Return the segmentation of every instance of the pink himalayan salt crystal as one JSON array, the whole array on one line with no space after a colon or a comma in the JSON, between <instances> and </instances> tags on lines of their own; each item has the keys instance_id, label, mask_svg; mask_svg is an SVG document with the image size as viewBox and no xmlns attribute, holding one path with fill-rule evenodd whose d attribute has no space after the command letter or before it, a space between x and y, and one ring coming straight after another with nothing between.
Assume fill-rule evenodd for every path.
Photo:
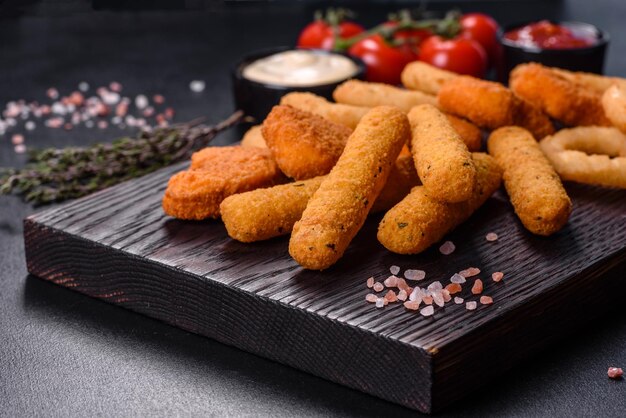
<instances>
[{"instance_id":1,"label":"pink himalayan salt crystal","mask_svg":"<svg viewBox=\"0 0 626 418\"><path fill-rule=\"evenodd\" d=\"M438 306L441 307L443 307L445 303L444 300L443 296L440 290L436 292L432 293L433 302Z\"/></svg>"},{"instance_id":2,"label":"pink himalayan salt crystal","mask_svg":"<svg viewBox=\"0 0 626 418\"><path fill-rule=\"evenodd\" d=\"M445 289L449 295L455 294L461 292L462 290L462 288L460 284L456 283L451 283L446 286Z\"/></svg>"},{"instance_id":3,"label":"pink himalayan salt crystal","mask_svg":"<svg viewBox=\"0 0 626 418\"><path fill-rule=\"evenodd\" d=\"M59 117L54 117L47 120L46 119L45 125L50 128L59 128L62 126L64 122L63 118Z\"/></svg>"},{"instance_id":4,"label":"pink himalayan salt crystal","mask_svg":"<svg viewBox=\"0 0 626 418\"><path fill-rule=\"evenodd\" d=\"M371 277L367 279L366 284L368 288L372 288L374 284L374 279L375 278Z\"/></svg>"},{"instance_id":5,"label":"pink himalayan salt crystal","mask_svg":"<svg viewBox=\"0 0 626 418\"><path fill-rule=\"evenodd\" d=\"M608 370L608 377L612 379L621 379L623 375L623 371L622 368L613 367L609 367Z\"/></svg>"},{"instance_id":6,"label":"pink himalayan salt crystal","mask_svg":"<svg viewBox=\"0 0 626 418\"><path fill-rule=\"evenodd\" d=\"M427 290L432 292L435 291L439 291L444 288L443 287L441 283L442 282L436 281L432 283L427 287Z\"/></svg>"},{"instance_id":7,"label":"pink himalayan salt crystal","mask_svg":"<svg viewBox=\"0 0 626 418\"><path fill-rule=\"evenodd\" d=\"M108 125L107 121L101 120L102 121L98 121L97 126L100 129L105 129L109 126Z\"/></svg>"},{"instance_id":8,"label":"pink himalayan salt crystal","mask_svg":"<svg viewBox=\"0 0 626 418\"><path fill-rule=\"evenodd\" d=\"M443 299L445 303L449 302L451 300L451 296L450 292L447 289L443 289L441 292Z\"/></svg>"},{"instance_id":9,"label":"pink himalayan salt crystal","mask_svg":"<svg viewBox=\"0 0 626 418\"><path fill-rule=\"evenodd\" d=\"M383 308L385 304L385 302L383 298L377 298L376 302L375 303L376 308Z\"/></svg>"},{"instance_id":10,"label":"pink himalayan salt crystal","mask_svg":"<svg viewBox=\"0 0 626 418\"><path fill-rule=\"evenodd\" d=\"M473 301L471 301L466 303L466 309L469 310L475 310L477 307L477 302Z\"/></svg>"},{"instance_id":11,"label":"pink himalayan salt crystal","mask_svg":"<svg viewBox=\"0 0 626 418\"><path fill-rule=\"evenodd\" d=\"M375 294L370 293L366 295L365 299L366 301L371 303L375 303L378 298Z\"/></svg>"},{"instance_id":12,"label":"pink himalayan salt crystal","mask_svg":"<svg viewBox=\"0 0 626 418\"><path fill-rule=\"evenodd\" d=\"M475 267L470 267L470 268L463 270L459 272L459 275L466 278L472 277L477 275L480 274L481 270Z\"/></svg>"},{"instance_id":13,"label":"pink himalayan salt crystal","mask_svg":"<svg viewBox=\"0 0 626 418\"><path fill-rule=\"evenodd\" d=\"M415 287L409 295L409 300L412 301L416 301L416 300L421 302L425 294L420 287Z\"/></svg>"},{"instance_id":14,"label":"pink himalayan salt crystal","mask_svg":"<svg viewBox=\"0 0 626 418\"><path fill-rule=\"evenodd\" d=\"M452 254L455 250L455 246L453 242L449 241L445 241L440 247L439 249L440 253L444 255L448 255Z\"/></svg>"},{"instance_id":15,"label":"pink himalayan salt crystal","mask_svg":"<svg viewBox=\"0 0 626 418\"><path fill-rule=\"evenodd\" d=\"M403 304L406 309L413 310L418 310L419 308L420 302L418 301L407 301Z\"/></svg>"},{"instance_id":16,"label":"pink himalayan salt crystal","mask_svg":"<svg viewBox=\"0 0 626 418\"><path fill-rule=\"evenodd\" d=\"M484 305L488 305L493 303L493 301L492 297L486 296L481 296L480 299L480 303Z\"/></svg>"},{"instance_id":17,"label":"pink himalayan salt crystal","mask_svg":"<svg viewBox=\"0 0 626 418\"><path fill-rule=\"evenodd\" d=\"M110 91L111 90L118 93L122 91L122 86L119 82L113 81L109 84Z\"/></svg>"},{"instance_id":18,"label":"pink himalayan salt crystal","mask_svg":"<svg viewBox=\"0 0 626 418\"><path fill-rule=\"evenodd\" d=\"M466 283L466 278L461 275L457 273L455 273L450 279L451 283L459 284L463 284Z\"/></svg>"},{"instance_id":19,"label":"pink himalayan salt crystal","mask_svg":"<svg viewBox=\"0 0 626 418\"><path fill-rule=\"evenodd\" d=\"M490 232L486 234L485 239L490 242L493 242L497 240L498 239L498 235L496 233Z\"/></svg>"},{"instance_id":20,"label":"pink himalayan salt crystal","mask_svg":"<svg viewBox=\"0 0 626 418\"><path fill-rule=\"evenodd\" d=\"M397 279L398 279L395 275L391 275L393 276L389 276L386 280L385 278L384 285L387 287L397 287Z\"/></svg>"},{"instance_id":21,"label":"pink himalayan salt crystal","mask_svg":"<svg viewBox=\"0 0 626 418\"><path fill-rule=\"evenodd\" d=\"M64 127L65 130L69 130L68 131L73 129L73 124L71 123L65 123L63 127Z\"/></svg>"},{"instance_id":22,"label":"pink himalayan salt crystal","mask_svg":"<svg viewBox=\"0 0 626 418\"><path fill-rule=\"evenodd\" d=\"M392 265L390 268L390 270L391 274L395 276L396 275L400 272L400 267L396 265Z\"/></svg>"},{"instance_id":23,"label":"pink himalayan salt crystal","mask_svg":"<svg viewBox=\"0 0 626 418\"><path fill-rule=\"evenodd\" d=\"M59 95L59 93L57 89L53 87L52 87L47 90L46 94L50 99L54 100L58 99Z\"/></svg>"},{"instance_id":24,"label":"pink himalayan salt crystal","mask_svg":"<svg viewBox=\"0 0 626 418\"><path fill-rule=\"evenodd\" d=\"M374 291L379 292L381 292L384 288L383 284L379 282L375 282L373 286Z\"/></svg>"},{"instance_id":25,"label":"pink himalayan salt crystal","mask_svg":"<svg viewBox=\"0 0 626 418\"><path fill-rule=\"evenodd\" d=\"M396 293L392 290L390 290L385 294L384 299L389 302L395 302L398 300L397 297Z\"/></svg>"},{"instance_id":26,"label":"pink himalayan salt crystal","mask_svg":"<svg viewBox=\"0 0 626 418\"><path fill-rule=\"evenodd\" d=\"M428 305L432 305L433 301L433 297L431 296L424 296L422 299L424 303Z\"/></svg>"},{"instance_id":27,"label":"pink himalayan salt crystal","mask_svg":"<svg viewBox=\"0 0 626 418\"><path fill-rule=\"evenodd\" d=\"M500 282L503 278L504 274L501 272L496 272L492 273L492 278L494 282Z\"/></svg>"},{"instance_id":28,"label":"pink himalayan salt crystal","mask_svg":"<svg viewBox=\"0 0 626 418\"><path fill-rule=\"evenodd\" d=\"M397 283L396 285L398 289L403 290L408 294L410 294L412 290L408 285L405 280L401 278L397 278Z\"/></svg>"},{"instance_id":29,"label":"pink himalayan salt crystal","mask_svg":"<svg viewBox=\"0 0 626 418\"><path fill-rule=\"evenodd\" d=\"M26 152L26 146L23 144L19 144L14 146L14 152L20 154L22 154Z\"/></svg>"},{"instance_id":30,"label":"pink himalayan salt crystal","mask_svg":"<svg viewBox=\"0 0 626 418\"><path fill-rule=\"evenodd\" d=\"M404 274L404 276L407 280L418 281L422 280L425 278L426 274L424 270L407 269Z\"/></svg>"},{"instance_id":31,"label":"pink himalayan salt crystal","mask_svg":"<svg viewBox=\"0 0 626 418\"><path fill-rule=\"evenodd\" d=\"M476 279L473 285L471 290L472 294L477 295L483 292L483 285L482 280L478 279Z\"/></svg>"},{"instance_id":32,"label":"pink himalayan salt crystal","mask_svg":"<svg viewBox=\"0 0 626 418\"><path fill-rule=\"evenodd\" d=\"M432 305L424 308L420 311L420 314L425 317L432 316L434 313L434 308Z\"/></svg>"},{"instance_id":33,"label":"pink himalayan salt crystal","mask_svg":"<svg viewBox=\"0 0 626 418\"><path fill-rule=\"evenodd\" d=\"M12 144L15 145L19 145L24 143L24 136L21 134L14 134L12 137Z\"/></svg>"},{"instance_id":34,"label":"pink himalayan salt crystal","mask_svg":"<svg viewBox=\"0 0 626 418\"><path fill-rule=\"evenodd\" d=\"M397 299L401 301L406 301L406 300L408 296L405 290L400 290L397 295Z\"/></svg>"},{"instance_id":35,"label":"pink himalayan salt crystal","mask_svg":"<svg viewBox=\"0 0 626 418\"><path fill-rule=\"evenodd\" d=\"M460 297L455 297L454 299L454 303L458 305L458 304L462 304L464 301L464 299Z\"/></svg>"},{"instance_id":36,"label":"pink himalayan salt crystal","mask_svg":"<svg viewBox=\"0 0 626 418\"><path fill-rule=\"evenodd\" d=\"M160 95L161 94L157 94L153 96L153 100L155 104L162 104L166 101L165 100L164 96Z\"/></svg>"}]
</instances>

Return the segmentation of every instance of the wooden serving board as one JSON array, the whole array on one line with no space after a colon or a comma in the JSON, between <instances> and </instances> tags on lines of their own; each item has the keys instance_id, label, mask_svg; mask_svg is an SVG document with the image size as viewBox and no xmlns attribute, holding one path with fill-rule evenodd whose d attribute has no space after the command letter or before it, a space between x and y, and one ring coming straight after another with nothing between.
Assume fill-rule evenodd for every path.
<instances>
[{"instance_id":1,"label":"wooden serving board","mask_svg":"<svg viewBox=\"0 0 626 418\"><path fill-rule=\"evenodd\" d=\"M183 163L26 218L25 242L28 271L41 278L219 341L419 411L433 412L464 396L524 358L602 313L613 301L623 299L626 277L626 192L571 184L567 186L574 203L574 212L566 228L551 238L533 236L520 225L503 193L496 194L471 219L447 237L458 247L450 256L441 255L435 247L417 256L398 256L387 251L375 240L379 216L369 219L339 264L324 272L304 271L287 255L288 237L247 245L229 239L220 221L188 222L172 219L163 214L160 202L169 175L186 167ZM395 303L379 310L365 301L367 277L386 278L392 265L425 270L428 274L421 287L437 279L445 285L452 274L471 266L480 267L486 295L494 297L494 304L469 311L462 305L447 304L428 319ZM493 283L489 275L497 270L506 273L502 283ZM461 294L468 300L477 300L470 293L471 278ZM487 232L496 232L500 237L495 243L484 240Z\"/></svg>"}]
</instances>

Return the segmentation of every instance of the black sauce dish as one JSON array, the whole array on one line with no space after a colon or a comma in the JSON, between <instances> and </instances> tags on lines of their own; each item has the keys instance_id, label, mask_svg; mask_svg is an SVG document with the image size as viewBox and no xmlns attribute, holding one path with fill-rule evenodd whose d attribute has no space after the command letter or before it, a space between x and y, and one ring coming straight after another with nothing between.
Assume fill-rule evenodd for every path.
<instances>
[{"instance_id":1,"label":"black sauce dish","mask_svg":"<svg viewBox=\"0 0 626 418\"><path fill-rule=\"evenodd\" d=\"M243 71L246 66L259 59L278 53L296 49L292 47L283 46L254 52L246 56L237 63L232 71L233 90L236 108L243 110L246 115L254 118L256 123L260 123L283 96L291 92L298 91L310 92L328 99L332 99L332 93L338 85L349 79L364 79L366 68L364 63L359 59L343 54L322 50L308 50L321 54L335 54L345 56L357 65L357 72L349 77L330 83L301 87L286 86L253 81L243 77Z\"/></svg>"},{"instance_id":2,"label":"black sauce dish","mask_svg":"<svg viewBox=\"0 0 626 418\"><path fill-rule=\"evenodd\" d=\"M523 46L504 37L505 33L536 22L526 22L507 26L498 35L502 50L502 55L498 73L500 81L507 83L510 71L519 64L530 62L536 62L548 66L561 68L573 71L581 71L602 74L603 70L606 52L609 42L609 37L608 33L591 24L580 22L552 22L568 28L577 33L585 34L596 39L595 43L587 47L562 49L545 49L538 47Z\"/></svg>"}]
</instances>

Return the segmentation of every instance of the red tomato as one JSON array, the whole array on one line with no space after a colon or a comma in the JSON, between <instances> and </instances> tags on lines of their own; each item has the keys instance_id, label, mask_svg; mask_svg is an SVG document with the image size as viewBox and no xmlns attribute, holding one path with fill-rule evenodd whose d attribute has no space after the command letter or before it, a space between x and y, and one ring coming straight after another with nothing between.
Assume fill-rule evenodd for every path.
<instances>
[{"instance_id":1,"label":"red tomato","mask_svg":"<svg viewBox=\"0 0 626 418\"><path fill-rule=\"evenodd\" d=\"M332 50L334 45L335 33L334 27L322 20L316 20L305 27L301 32L298 39L297 46L301 48L312 48ZM364 28L358 24L353 22L346 21L340 23L337 27L337 35L342 38L350 38L364 31Z\"/></svg>"},{"instance_id":2,"label":"red tomato","mask_svg":"<svg viewBox=\"0 0 626 418\"><path fill-rule=\"evenodd\" d=\"M381 35L376 34L363 39L349 48L348 53L363 60L367 67L366 80L373 82L380 82L395 85L400 83L400 75L405 66L410 62L415 60L415 54L410 50L402 48L395 48L387 43Z\"/></svg>"},{"instance_id":3,"label":"red tomato","mask_svg":"<svg viewBox=\"0 0 626 418\"><path fill-rule=\"evenodd\" d=\"M497 35L499 28L498 24L494 19L487 15L479 13L470 13L462 16L460 20L461 32L458 37L460 38L473 40L479 43L484 49L488 56L490 61L493 62L497 56L499 45L497 39Z\"/></svg>"},{"instance_id":4,"label":"red tomato","mask_svg":"<svg viewBox=\"0 0 626 418\"><path fill-rule=\"evenodd\" d=\"M447 70L461 74L470 75L477 77L484 77L487 67L488 58L485 52L481 45L474 41L467 39L461 39L457 38L450 40L445 40L438 36L432 36L421 44L419 59L434 66Z\"/></svg>"},{"instance_id":5,"label":"red tomato","mask_svg":"<svg viewBox=\"0 0 626 418\"><path fill-rule=\"evenodd\" d=\"M401 44L395 48L400 48L413 55L413 60L417 60L419 53L419 46L423 41L434 34L428 29L407 29L405 30L400 30L394 33L393 37L396 42ZM398 25L398 21L389 21L382 24L390 28L394 28Z\"/></svg>"}]
</instances>

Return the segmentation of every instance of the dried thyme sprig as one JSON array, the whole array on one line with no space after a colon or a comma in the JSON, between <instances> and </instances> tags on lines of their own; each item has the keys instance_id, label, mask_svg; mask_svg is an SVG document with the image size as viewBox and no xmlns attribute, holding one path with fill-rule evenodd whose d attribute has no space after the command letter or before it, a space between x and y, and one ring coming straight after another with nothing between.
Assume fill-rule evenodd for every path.
<instances>
[{"instance_id":1,"label":"dried thyme sprig","mask_svg":"<svg viewBox=\"0 0 626 418\"><path fill-rule=\"evenodd\" d=\"M29 163L22 169L0 169L0 194L19 194L26 200L35 204L40 204L80 197L132 178L138 177L174 163L187 159L195 150L207 146L216 134L239 122L244 115L240 110L225 120L213 126L200 124L198 120L165 128L158 128L151 132L143 132L136 138L120 138L111 143L93 145L85 147L71 147L60 149L51 148L31 151L29 155Z\"/></svg>"}]
</instances>

